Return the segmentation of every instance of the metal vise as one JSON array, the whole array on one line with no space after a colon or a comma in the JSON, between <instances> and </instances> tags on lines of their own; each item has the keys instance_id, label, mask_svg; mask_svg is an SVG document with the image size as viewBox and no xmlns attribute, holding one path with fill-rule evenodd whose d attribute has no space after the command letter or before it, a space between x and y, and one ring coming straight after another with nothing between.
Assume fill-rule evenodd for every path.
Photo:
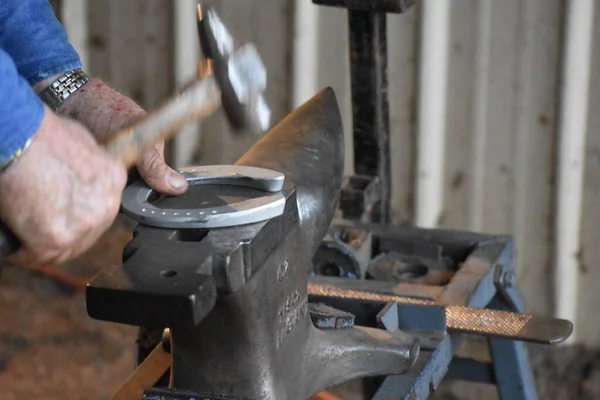
<instances>
[{"instance_id":1,"label":"metal vise","mask_svg":"<svg viewBox=\"0 0 600 400\"><path fill-rule=\"evenodd\" d=\"M92 318L140 326L148 339L147 348L151 348L160 339L151 339L151 332L160 334L169 327L172 359L169 386L198 393L206 398L285 399L304 399L325 388L359 377L401 374L410 369L418 357L419 340L402 332L353 326L352 319L345 314L324 306L308 306L308 277L313 267L312 258L328 230L338 203L344 163L343 130L336 99L332 90L326 89L284 119L243 156L235 165L265 168L283 173L285 177L282 193L286 199L282 215L262 222L216 229L181 229L152 227L141 224L136 228L134 238L124 251L124 265L105 269L87 286L87 311ZM225 198L251 198L261 196L254 188L205 185L180 197L155 200L155 206L167 204L172 208L189 208L191 204L210 202L222 203Z\"/></svg>"}]
</instances>

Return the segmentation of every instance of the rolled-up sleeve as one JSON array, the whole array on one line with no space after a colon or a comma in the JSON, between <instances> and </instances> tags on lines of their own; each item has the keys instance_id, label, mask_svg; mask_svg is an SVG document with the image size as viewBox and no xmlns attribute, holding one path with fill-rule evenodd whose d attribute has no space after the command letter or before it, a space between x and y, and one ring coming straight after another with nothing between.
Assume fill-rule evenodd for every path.
<instances>
[{"instance_id":1,"label":"rolled-up sleeve","mask_svg":"<svg viewBox=\"0 0 600 400\"><path fill-rule=\"evenodd\" d=\"M32 85L48 77L62 72L81 67L81 62L78 54L69 43L64 29L57 19L48 0L2 0L0 8L0 48L4 49L13 60L19 73Z\"/></svg>"},{"instance_id":2,"label":"rolled-up sleeve","mask_svg":"<svg viewBox=\"0 0 600 400\"><path fill-rule=\"evenodd\" d=\"M25 79L19 75L12 59L6 52L0 49L0 162L7 160L29 140L38 130L43 118L44 112L43 104Z\"/></svg>"},{"instance_id":3,"label":"rolled-up sleeve","mask_svg":"<svg viewBox=\"0 0 600 400\"><path fill-rule=\"evenodd\" d=\"M48 77L70 70L81 67L80 57L69 43L64 29L57 19L48 0L0 0L0 162L7 160L29 140L38 130L44 115L43 103L34 92L31 86Z\"/></svg>"}]
</instances>

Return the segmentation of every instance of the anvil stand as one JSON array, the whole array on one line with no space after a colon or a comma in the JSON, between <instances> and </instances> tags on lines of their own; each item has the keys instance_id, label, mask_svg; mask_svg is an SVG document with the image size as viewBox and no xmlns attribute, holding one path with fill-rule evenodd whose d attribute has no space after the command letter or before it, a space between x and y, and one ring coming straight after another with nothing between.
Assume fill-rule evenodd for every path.
<instances>
[{"instance_id":1,"label":"anvil stand","mask_svg":"<svg viewBox=\"0 0 600 400\"><path fill-rule=\"evenodd\" d=\"M348 178L342 189L340 205L344 220L334 222L324 243L315 256L314 283L328 281L323 275L351 278L378 279L367 289L375 293L387 293L433 299L444 303L524 312L524 303L515 283L515 256L513 238L483 235L474 233L401 227L391 224L390 197L391 190L386 21L387 13L404 13L415 1L388 1L312 0L316 4L348 8L348 17L353 114L354 176ZM406 375L387 377L376 381L373 399L428 398L445 374L448 378L496 384L500 400L537 399L535 384L524 342L501 339L487 339L491 359L482 362L455 356L463 337L456 333L448 334L446 316L443 309L416 306L411 312L385 309L378 315L351 301L313 296L311 301L319 301L355 313L358 322L370 321L373 326L383 325L390 329L438 331L439 338L421 346L421 355L414 369ZM360 285L351 282L339 283L335 286L352 288ZM394 284L385 285L382 279Z\"/></svg>"}]
</instances>

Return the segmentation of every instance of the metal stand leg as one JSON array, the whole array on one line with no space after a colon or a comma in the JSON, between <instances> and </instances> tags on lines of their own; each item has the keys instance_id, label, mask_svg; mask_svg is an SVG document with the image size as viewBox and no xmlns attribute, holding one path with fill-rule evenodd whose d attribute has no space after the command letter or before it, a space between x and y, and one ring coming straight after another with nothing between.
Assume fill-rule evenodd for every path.
<instances>
[{"instance_id":1,"label":"metal stand leg","mask_svg":"<svg viewBox=\"0 0 600 400\"><path fill-rule=\"evenodd\" d=\"M353 113L354 160L355 174L380 178L380 190L379 206L376 212L377 222L384 224L390 222L390 195L391 187L390 178L389 111L387 72L386 12L348 10Z\"/></svg>"},{"instance_id":2,"label":"metal stand leg","mask_svg":"<svg viewBox=\"0 0 600 400\"><path fill-rule=\"evenodd\" d=\"M491 362L479 362L469 359L455 358L451 364L447 376L452 379L456 379L494 384L496 385L499 400L538 400L535 383L525 343L520 341L491 338L487 340L490 354ZM524 312L524 305L521 294L514 284L514 274L512 270L497 277L495 282L498 292L486 308L501 310L508 310L516 312Z\"/></svg>"},{"instance_id":3,"label":"metal stand leg","mask_svg":"<svg viewBox=\"0 0 600 400\"><path fill-rule=\"evenodd\" d=\"M536 400L538 399L531 367L524 342L519 342L501 339L491 339L488 340L498 394L500 400Z\"/></svg>"},{"instance_id":4,"label":"metal stand leg","mask_svg":"<svg viewBox=\"0 0 600 400\"><path fill-rule=\"evenodd\" d=\"M525 343L500 339L489 339L488 342L498 394L500 400L538 400L534 378ZM515 285L514 272L511 270L504 274L497 282L499 292L490 304L490 308L506 309L517 312L524 312L524 303L520 292Z\"/></svg>"}]
</instances>

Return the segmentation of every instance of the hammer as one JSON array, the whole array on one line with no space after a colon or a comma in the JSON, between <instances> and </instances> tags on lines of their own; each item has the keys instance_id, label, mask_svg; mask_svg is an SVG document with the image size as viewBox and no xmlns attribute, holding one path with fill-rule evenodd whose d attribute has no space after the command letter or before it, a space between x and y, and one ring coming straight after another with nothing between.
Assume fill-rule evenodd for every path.
<instances>
[{"instance_id":1,"label":"hammer","mask_svg":"<svg viewBox=\"0 0 600 400\"><path fill-rule=\"evenodd\" d=\"M253 44L246 44L235 50L233 38L214 10L209 8L205 10L198 4L198 32L202 50L222 91L222 100L223 108L235 133L242 132L265 132L270 122L270 111L263 97L263 93L266 88L267 80L266 70ZM245 58L238 62L236 58Z\"/></svg>"},{"instance_id":2,"label":"hammer","mask_svg":"<svg viewBox=\"0 0 600 400\"><path fill-rule=\"evenodd\" d=\"M270 111L263 97L263 93L266 88L266 70L255 46L249 43L234 49L233 39L213 9L204 9L198 4L198 25L202 48L204 55L212 59L212 71L208 71L190 84L179 94L170 99L161 107L134 124L116 133L105 145L106 152L128 168L135 165L143 150L154 143L171 138L175 134L186 124L196 119L208 117L222 106L231 124L237 132L243 131L263 132L268 129L270 121ZM19 247L19 239L0 220L0 262L7 255Z\"/></svg>"}]
</instances>

